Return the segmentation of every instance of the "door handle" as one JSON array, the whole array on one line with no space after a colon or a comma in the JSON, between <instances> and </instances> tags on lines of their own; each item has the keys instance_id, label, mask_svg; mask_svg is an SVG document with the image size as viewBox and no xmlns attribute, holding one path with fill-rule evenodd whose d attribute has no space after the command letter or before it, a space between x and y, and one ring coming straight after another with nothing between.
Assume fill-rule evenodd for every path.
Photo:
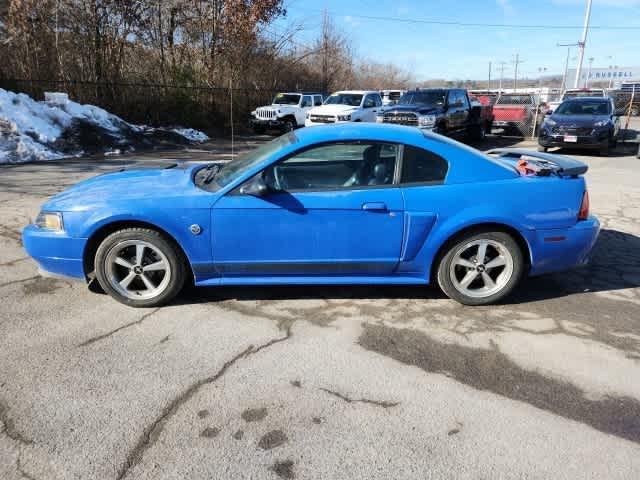
<instances>
[{"instance_id":1,"label":"door handle","mask_svg":"<svg viewBox=\"0 0 640 480\"><path fill-rule=\"evenodd\" d=\"M362 204L362 210L369 211L387 211L388 209L385 203L381 202L369 202Z\"/></svg>"}]
</instances>

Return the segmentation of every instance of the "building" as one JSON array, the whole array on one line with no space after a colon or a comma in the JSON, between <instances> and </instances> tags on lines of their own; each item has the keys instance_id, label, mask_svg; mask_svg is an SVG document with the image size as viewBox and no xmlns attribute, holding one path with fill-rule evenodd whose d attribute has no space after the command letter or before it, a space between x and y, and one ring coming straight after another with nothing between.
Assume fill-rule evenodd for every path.
<instances>
[{"instance_id":1,"label":"building","mask_svg":"<svg viewBox=\"0 0 640 480\"><path fill-rule=\"evenodd\" d=\"M608 82L608 87L617 87L623 82L640 82L640 66L635 67L601 68L583 68L581 72L579 87L584 87L590 82ZM576 73L576 69L569 69L567 76L567 87L572 89Z\"/></svg>"}]
</instances>

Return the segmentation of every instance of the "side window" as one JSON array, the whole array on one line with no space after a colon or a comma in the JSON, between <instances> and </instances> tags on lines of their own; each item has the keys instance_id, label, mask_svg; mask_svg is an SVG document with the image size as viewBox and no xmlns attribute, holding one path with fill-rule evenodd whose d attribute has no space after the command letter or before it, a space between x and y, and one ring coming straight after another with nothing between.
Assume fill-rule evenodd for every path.
<instances>
[{"instance_id":1,"label":"side window","mask_svg":"<svg viewBox=\"0 0 640 480\"><path fill-rule=\"evenodd\" d=\"M467 96L464 91L459 91L458 93L461 104L464 108L469 108L469 104L468 101Z\"/></svg>"},{"instance_id":2,"label":"side window","mask_svg":"<svg viewBox=\"0 0 640 480\"><path fill-rule=\"evenodd\" d=\"M431 152L412 146L406 145L404 149L401 179L401 183L406 184L433 183L442 183L446 176L448 169L448 164L445 159Z\"/></svg>"},{"instance_id":3,"label":"side window","mask_svg":"<svg viewBox=\"0 0 640 480\"><path fill-rule=\"evenodd\" d=\"M322 96L321 95L317 95L315 96L314 97L314 106L319 106L323 104Z\"/></svg>"},{"instance_id":4,"label":"side window","mask_svg":"<svg viewBox=\"0 0 640 480\"><path fill-rule=\"evenodd\" d=\"M372 94L366 96L363 104L363 108L372 108L376 106L376 104L374 95L370 95Z\"/></svg>"},{"instance_id":5,"label":"side window","mask_svg":"<svg viewBox=\"0 0 640 480\"><path fill-rule=\"evenodd\" d=\"M309 107L313 106L312 99L312 97L310 96L306 96L306 94L303 98L301 106L302 108Z\"/></svg>"},{"instance_id":6,"label":"side window","mask_svg":"<svg viewBox=\"0 0 640 480\"><path fill-rule=\"evenodd\" d=\"M399 146L395 144L377 143L336 143L316 147L297 154L267 169L264 173L265 182L275 191L312 191L371 186L392 185L396 162L398 156Z\"/></svg>"},{"instance_id":7,"label":"side window","mask_svg":"<svg viewBox=\"0 0 640 480\"><path fill-rule=\"evenodd\" d=\"M454 106L457 100L456 91L454 90L450 90L448 91L448 95L447 104L450 106Z\"/></svg>"},{"instance_id":8,"label":"side window","mask_svg":"<svg viewBox=\"0 0 640 480\"><path fill-rule=\"evenodd\" d=\"M375 106L377 107L381 107L382 105L382 99L380 95L375 95Z\"/></svg>"}]
</instances>

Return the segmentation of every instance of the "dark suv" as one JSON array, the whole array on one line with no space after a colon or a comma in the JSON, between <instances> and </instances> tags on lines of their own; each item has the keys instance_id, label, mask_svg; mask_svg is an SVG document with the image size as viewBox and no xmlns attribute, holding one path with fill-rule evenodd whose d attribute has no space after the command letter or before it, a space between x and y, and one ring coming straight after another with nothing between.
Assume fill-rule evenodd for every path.
<instances>
[{"instance_id":1,"label":"dark suv","mask_svg":"<svg viewBox=\"0 0 640 480\"><path fill-rule=\"evenodd\" d=\"M406 92L399 100L397 104L380 112L377 118L378 122L399 124L412 126L449 136L462 135L468 135L477 139L483 139L486 133L490 131L492 118L487 118L482 112L491 112L491 106L485 106L477 102L472 102L464 89L429 88L431 89L419 89Z\"/></svg>"},{"instance_id":2,"label":"dark suv","mask_svg":"<svg viewBox=\"0 0 640 480\"><path fill-rule=\"evenodd\" d=\"M562 102L552 114L546 117L540 130L539 141L539 150L544 151L551 147L585 148L598 149L601 155L608 155L610 149L615 147L619 131L619 118L616 114L614 103L610 97L575 97Z\"/></svg>"}]
</instances>

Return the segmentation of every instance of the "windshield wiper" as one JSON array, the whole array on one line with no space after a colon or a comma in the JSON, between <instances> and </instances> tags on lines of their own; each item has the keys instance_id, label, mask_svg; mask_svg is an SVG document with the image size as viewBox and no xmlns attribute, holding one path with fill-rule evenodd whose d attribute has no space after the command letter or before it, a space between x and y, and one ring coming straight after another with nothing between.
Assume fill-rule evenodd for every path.
<instances>
[{"instance_id":1,"label":"windshield wiper","mask_svg":"<svg viewBox=\"0 0 640 480\"><path fill-rule=\"evenodd\" d=\"M208 172L203 180L203 184L207 185L211 183L215 178L217 174L221 167L219 164L213 164L205 168Z\"/></svg>"}]
</instances>

